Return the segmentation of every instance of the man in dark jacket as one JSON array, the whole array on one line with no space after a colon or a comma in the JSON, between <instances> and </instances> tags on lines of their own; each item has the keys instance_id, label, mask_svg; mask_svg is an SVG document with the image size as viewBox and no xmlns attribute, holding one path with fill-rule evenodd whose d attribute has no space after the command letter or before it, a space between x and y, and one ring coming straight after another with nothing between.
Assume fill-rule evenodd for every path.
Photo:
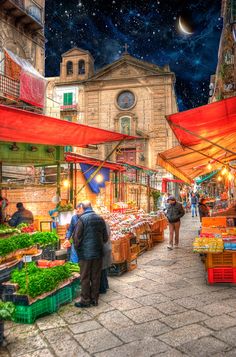
<instances>
[{"instance_id":1,"label":"man in dark jacket","mask_svg":"<svg viewBox=\"0 0 236 357\"><path fill-rule=\"evenodd\" d=\"M19 202L16 204L17 210L8 222L9 225L15 227L20 224L23 223L32 224L34 220L32 212L28 210L24 207L22 202Z\"/></svg>"},{"instance_id":2,"label":"man in dark jacket","mask_svg":"<svg viewBox=\"0 0 236 357\"><path fill-rule=\"evenodd\" d=\"M183 207L180 203L175 200L177 199L173 196L169 196L168 201L167 199L168 205L166 213L166 214L169 224L169 245L166 247L171 250L173 249L173 243L174 233L175 235L175 247L178 248L179 240L180 220L180 218L184 216L185 212Z\"/></svg>"},{"instance_id":3,"label":"man in dark jacket","mask_svg":"<svg viewBox=\"0 0 236 357\"><path fill-rule=\"evenodd\" d=\"M89 307L90 305L97 306L98 304L100 281L103 259L103 244L108 241L108 235L105 222L102 218L93 211L90 202L86 201L81 204L82 206L83 212L80 216L73 235L73 240L76 251L77 251L80 263L80 268L81 288L80 301L74 304L77 308Z\"/></svg>"}]
</instances>

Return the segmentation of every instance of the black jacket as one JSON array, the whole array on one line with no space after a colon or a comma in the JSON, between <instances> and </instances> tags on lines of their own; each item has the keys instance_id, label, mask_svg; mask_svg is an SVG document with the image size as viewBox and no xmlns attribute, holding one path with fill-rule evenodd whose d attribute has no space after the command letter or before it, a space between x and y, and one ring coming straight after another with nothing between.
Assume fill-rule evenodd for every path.
<instances>
[{"instance_id":1,"label":"black jacket","mask_svg":"<svg viewBox=\"0 0 236 357\"><path fill-rule=\"evenodd\" d=\"M80 216L72 237L73 239L74 245L77 252L80 260L90 260L102 258L103 254L103 244L108 241L108 235L106 227L105 222L102 217L98 215L92 210L89 209Z\"/></svg>"},{"instance_id":2,"label":"black jacket","mask_svg":"<svg viewBox=\"0 0 236 357\"><path fill-rule=\"evenodd\" d=\"M32 212L24 208L15 212L12 217L8 222L9 225L12 226L16 227L18 225L22 223L32 224L34 220Z\"/></svg>"},{"instance_id":3,"label":"black jacket","mask_svg":"<svg viewBox=\"0 0 236 357\"><path fill-rule=\"evenodd\" d=\"M175 204L169 204L167 208L166 213L167 218L170 223L174 223L180 221L180 218L184 216L185 212L183 206L178 202L173 203Z\"/></svg>"}]
</instances>

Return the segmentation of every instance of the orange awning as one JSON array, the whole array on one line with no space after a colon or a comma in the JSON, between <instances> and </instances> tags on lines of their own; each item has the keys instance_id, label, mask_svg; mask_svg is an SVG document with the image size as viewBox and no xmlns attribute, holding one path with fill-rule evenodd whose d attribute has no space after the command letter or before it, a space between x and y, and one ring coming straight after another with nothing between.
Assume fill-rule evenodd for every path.
<instances>
[{"instance_id":1,"label":"orange awning","mask_svg":"<svg viewBox=\"0 0 236 357\"><path fill-rule=\"evenodd\" d=\"M175 147L158 154L157 160L157 164L181 179L190 184L194 178L209 173L207 166L210 161L213 171L223 166L224 164L236 159L236 96L214 103L203 106L198 108L168 116L167 119L181 145Z\"/></svg>"}]
</instances>

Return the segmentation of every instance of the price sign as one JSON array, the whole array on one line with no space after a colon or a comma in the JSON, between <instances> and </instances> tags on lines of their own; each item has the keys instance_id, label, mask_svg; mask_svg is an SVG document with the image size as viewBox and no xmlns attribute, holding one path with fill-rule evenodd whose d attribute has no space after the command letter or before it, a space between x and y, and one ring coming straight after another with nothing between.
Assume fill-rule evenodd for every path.
<instances>
[{"instance_id":1,"label":"price sign","mask_svg":"<svg viewBox=\"0 0 236 357\"><path fill-rule=\"evenodd\" d=\"M32 262L32 256L30 255L26 255L24 256L23 257L23 262L26 263Z\"/></svg>"}]
</instances>

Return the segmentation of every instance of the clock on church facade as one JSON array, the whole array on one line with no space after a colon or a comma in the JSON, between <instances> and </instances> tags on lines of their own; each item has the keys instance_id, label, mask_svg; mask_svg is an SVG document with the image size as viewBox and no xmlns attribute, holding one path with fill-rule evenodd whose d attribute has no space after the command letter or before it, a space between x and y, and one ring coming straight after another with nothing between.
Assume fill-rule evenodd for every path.
<instances>
[{"instance_id":1,"label":"clock on church facade","mask_svg":"<svg viewBox=\"0 0 236 357\"><path fill-rule=\"evenodd\" d=\"M124 110L131 109L135 104L135 95L130 91L122 91L117 97L117 104L120 109Z\"/></svg>"}]
</instances>

